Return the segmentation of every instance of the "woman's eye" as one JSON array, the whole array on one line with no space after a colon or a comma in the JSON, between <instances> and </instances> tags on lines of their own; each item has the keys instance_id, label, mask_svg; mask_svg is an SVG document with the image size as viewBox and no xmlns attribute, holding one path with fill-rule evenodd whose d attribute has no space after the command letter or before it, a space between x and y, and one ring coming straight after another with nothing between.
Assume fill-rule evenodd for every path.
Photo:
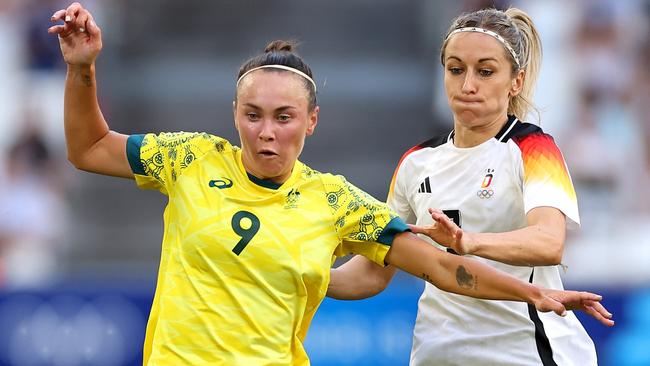
<instances>
[{"instance_id":1,"label":"woman's eye","mask_svg":"<svg viewBox=\"0 0 650 366\"><path fill-rule=\"evenodd\" d=\"M291 118L291 116L286 114L282 114L278 116L277 119L282 122L286 122L290 120Z\"/></svg>"},{"instance_id":2,"label":"woman's eye","mask_svg":"<svg viewBox=\"0 0 650 366\"><path fill-rule=\"evenodd\" d=\"M448 69L451 74L457 75L461 74L463 70L461 68L457 67L450 67Z\"/></svg>"},{"instance_id":3,"label":"woman's eye","mask_svg":"<svg viewBox=\"0 0 650 366\"><path fill-rule=\"evenodd\" d=\"M259 119L259 117L257 113L251 112L249 112L246 114L249 120L254 121L258 119Z\"/></svg>"},{"instance_id":4,"label":"woman's eye","mask_svg":"<svg viewBox=\"0 0 650 366\"><path fill-rule=\"evenodd\" d=\"M479 72L480 75L484 77L491 76L493 73L493 71L489 69L480 69Z\"/></svg>"}]
</instances>

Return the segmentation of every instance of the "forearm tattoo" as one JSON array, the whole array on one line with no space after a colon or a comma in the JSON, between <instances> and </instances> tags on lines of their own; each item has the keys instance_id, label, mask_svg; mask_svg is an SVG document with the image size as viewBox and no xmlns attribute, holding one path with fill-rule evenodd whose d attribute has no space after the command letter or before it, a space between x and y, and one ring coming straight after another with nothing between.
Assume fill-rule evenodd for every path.
<instances>
[{"instance_id":1,"label":"forearm tattoo","mask_svg":"<svg viewBox=\"0 0 650 366\"><path fill-rule=\"evenodd\" d=\"M423 279L427 282L432 283L431 279L429 275L425 273L422 274L422 279Z\"/></svg>"},{"instance_id":2,"label":"forearm tattoo","mask_svg":"<svg viewBox=\"0 0 650 366\"><path fill-rule=\"evenodd\" d=\"M478 289L478 281L477 277L473 275L466 270L464 266L460 265L456 272L456 280L459 286L463 288L470 289ZM433 284L431 277L426 273L422 273L421 278L428 282Z\"/></svg>"},{"instance_id":3,"label":"forearm tattoo","mask_svg":"<svg viewBox=\"0 0 650 366\"><path fill-rule=\"evenodd\" d=\"M91 87L93 85L92 76L88 73L84 73L82 76L82 80L83 84L87 87Z\"/></svg>"},{"instance_id":4,"label":"forearm tattoo","mask_svg":"<svg viewBox=\"0 0 650 366\"><path fill-rule=\"evenodd\" d=\"M465 288L469 289L476 288L477 284L476 277L467 271L464 266L460 265L456 272L456 279L459 286Z\"/></svg>"}]
</instances>

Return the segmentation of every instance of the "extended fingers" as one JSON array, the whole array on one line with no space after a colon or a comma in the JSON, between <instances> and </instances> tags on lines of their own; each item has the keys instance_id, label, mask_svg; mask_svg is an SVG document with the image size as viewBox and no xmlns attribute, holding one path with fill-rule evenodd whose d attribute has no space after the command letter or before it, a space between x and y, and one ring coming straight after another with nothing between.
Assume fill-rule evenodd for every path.
<instances>
[{"instance_id":1,"label":"extended fingers","mask_svg":"<svg viewBox=\"0 0 650 366\"><path fill-rule=\"evenodd\" d=\"M580 292L579 294L581 298L579 309L590 315L599 321L606 326L612 326L616 323L612 319L613 315L600 303L602 296L595 294L587 292Z\"/></svg>"},{"instance_id":2,"label":"extended fingers","mask_svg":"<svg viewBox=\"0 0 650 366\"><path fill-rule=\"evenodd\" d=\"M582 291L580 293L582 300L586 300L593 301L597 302L602 300L602 296L597 294L592 293L588 292Z\"/></svg>"},{"instance_id":3,"label":"extended fingers","mask_svg":"<svg viewBox=\"0 0 650 366\"><path fill-rule=\"evenodd\" d=\"M64 9L62 9L57 11L52 15L51 20L53 22L57 21L61 21L63 20L65 15L66 15L66 10Z\"/></svg>"},{"instance_id":4,"label":"extended fingers","mask_svg":"<svg viewBox=\"0 0 650 366\"><path fill-rule=\"evenodd\" d=\"M443 214L443 212L441 210L432 208L428 208L428 212L433 215L434 213Z\"/></svg>"},{"instance_id":5,"label":"extended fingers","mask_svg":"<svg viewBox=\"0 0 650 366\"><path fill-rule=\"evenodd\" d=\"M616 323L611 319L612 314L607 311L603 306L598 303L594 303L594 306L583 306L583 311L590 315L599 321L606 326L612 326Z\"/></svg>"},{"instance_id":6,"label":"extended fingers","mask_svg":"<svg viewBox=\"0 0 650 366\"><path fill-rule=\"evenodd\" d=\"M584 304L585 307L589 307L593 309L603 316L604 317L610 320L613 316L613 314L606 309L600 302L594 301L585 301Z\"/></svg>"},{"instance_id":7,"label":"extended fingers","mask_svg":"<svg viewBox=\"0 0 650 366\"><path fill-rule=\"evenodd\" d=\"M422 227L410 224L408 224L408 226L412 233L418 234L422 234L426 233L426 229Z\"/></svg>"},{"instance_id":8,"label":"extended fingers","mask_svg":"<svg viewBox=\"0 0 650 366\"><path fill-rule=\"evenodd\" d=\"M437 230L437 225L435 222L431 225L425 226L418 226L410 224L407 224L413 234L423 234L429 236L433 233L431 232Z\"/></svg>"},{"instance_id":9,"label":"extended fingers","mask_svg":"<svg viewBox=\"0 0 650 366\"><path fill-rule=\"evenodd\" d=\"M431 215L435 222L443 227L455 236L461 235L462 231L451 219L441 212L440 213L436 212L432 212Z\"/></svg>"},{"instance_id":10,"label":"extended fingers","mask_svg":"<svg viewBox=\"0 0 650 366\"><path fill-rule=\"evenodd\" d=\"M48 33L53 34L57 34L61 35L66 33L66 25L65 23L62 25L55 25L48 28ZM66 11L65 9L61 9L61 10L56 11L52 16L50 20L52 22L63 21L63 20L66 15Z\"/></svg>"},{"instance_id":11,"label":"extended fingers","mask_svg":"<svg viewBox=\"0 0 650 366\"><path fill-rule=\"evenodd\" d=\"M48 28L48 33L51 34L60 34L64 31L65 27L62 25L56 25Z\"/></svg>"}]
</instances>

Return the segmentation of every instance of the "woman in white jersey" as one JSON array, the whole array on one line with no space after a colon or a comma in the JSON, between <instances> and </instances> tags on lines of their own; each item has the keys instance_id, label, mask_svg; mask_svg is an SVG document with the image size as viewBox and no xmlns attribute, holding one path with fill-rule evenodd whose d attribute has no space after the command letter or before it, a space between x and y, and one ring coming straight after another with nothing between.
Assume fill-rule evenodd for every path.
<instances>
[{"instance_id":1,"label":"woman in white jersey","mask_svg":"<svg viewBox=\"0 0 650 366\"><path fill-rule=\"evenodd\" d=\"M525 281L545 287L561 289L560 266L567 227L579 226L579 219L576 195L562 155L551 137L535 125L521 121L532 107L531 98L541 59L541 46L539 36L529 16L519 9L504 10L488 9L462 15L453 21L441 49L445 89L453 117L453 130L418 145L407 151L399 162L390 187L388 203L416 232L426 234L447 251L474 258ZM525 304L503 301L485 301L447 293L427 283L421 298L414 333L410 365L595 365L597 361L593 343L575 316L555 317L540 313ZM381 268L362 258L357 257L333 271L328 296L344 299L355 299L370 296L382 290L395 272L389 267Z\"/></svg>"},{"instance_id":2,"label":"woman in white jersey","mask_svg":"<svg viewBox=\"0 0 650 366\"><path fill-rule=\"evenodd\" d=\"M55 13L51 20L64 22L49 29L50 33L58 35L63 56L68 66L65 89L64 124L69 160L79 169L102 174L134 179L141 188L155 188L168 196L159 275L144 344L144 365L310 365L303 343L313 315L325 295L332 257L351 252L364 254L381 265L390 263L451 291L474 296L530 302L541 310L563 313L565 307L585 309L603 321L610 316L594 294L542 289L504 274L478 262L439 251L407 231L409 227L386 206L345 181L343 177L314 171L298 160L307 136L312 135L319 119L315 84L311 70L293 50L293 44L281 41L271 42L263 53L244 63L238 73L233 108L235 126L240 136L241 149L218 137L205 133L170 133L127 136L110 130L96 98L95 61L102 47L101 32L90 13L77 3Z\"/></svg>"}]
</instances>

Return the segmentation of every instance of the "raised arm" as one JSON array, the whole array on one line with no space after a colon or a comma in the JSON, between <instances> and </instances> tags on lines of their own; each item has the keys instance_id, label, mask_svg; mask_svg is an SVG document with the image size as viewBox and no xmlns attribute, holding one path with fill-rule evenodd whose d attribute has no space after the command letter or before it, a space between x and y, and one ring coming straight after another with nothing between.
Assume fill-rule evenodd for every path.
<instances>
[{"instance_id":1,"label":"raised arm","mask_svg":"<svg viewBox=\"0 0 650 366\"><path fill-rule=\"evenodd\" d=\"M330 283L328 284L327 296L333 298L343 300L355 300L367 298L376 295L385 289L390 282L396 271L396 267L390 266L382 267L360 255L357 255L350 260L337 268L331 269Z\"/></svg>"},{"instance_id":2,"label":"raised arm","mask_svg":"<svg viewBox=\"0 0 650 366\"><path fill-rule=\"evenodd\" d=\"M595 294L583 292L544 289L529 283L521 281L510 275L495 269L478 261L444 252L418 238L413 233L405 232L396 236L386 257L386 262L424 280L445 291L483 299L520 301L532 304L540 311L544 312L553 311L562 316L566 310L581 310L593 316L602 323L608 326L614 325L611 315L599 302L601 297Z\"/></svg>"},{"instance_id":3,"label":"raised arm","mask_svg":"<svg viewBox=\"0 0 650 366\"><path fill-rule=\"evenodd\" d=\"M51 22L64 22L49 28L48 33L58 35L62 54L67 66L64 101L64 127L68 158L71 163L79 169L96 173L134 179L126 154L126 143L128 136L111 131L101 112L97 98L97 91L95 75L95 61L102 47L101 30L96 24L91 14L78 3L73 3L66 9L59 10L52 15Z\"/></svg>"}]
</instances>

